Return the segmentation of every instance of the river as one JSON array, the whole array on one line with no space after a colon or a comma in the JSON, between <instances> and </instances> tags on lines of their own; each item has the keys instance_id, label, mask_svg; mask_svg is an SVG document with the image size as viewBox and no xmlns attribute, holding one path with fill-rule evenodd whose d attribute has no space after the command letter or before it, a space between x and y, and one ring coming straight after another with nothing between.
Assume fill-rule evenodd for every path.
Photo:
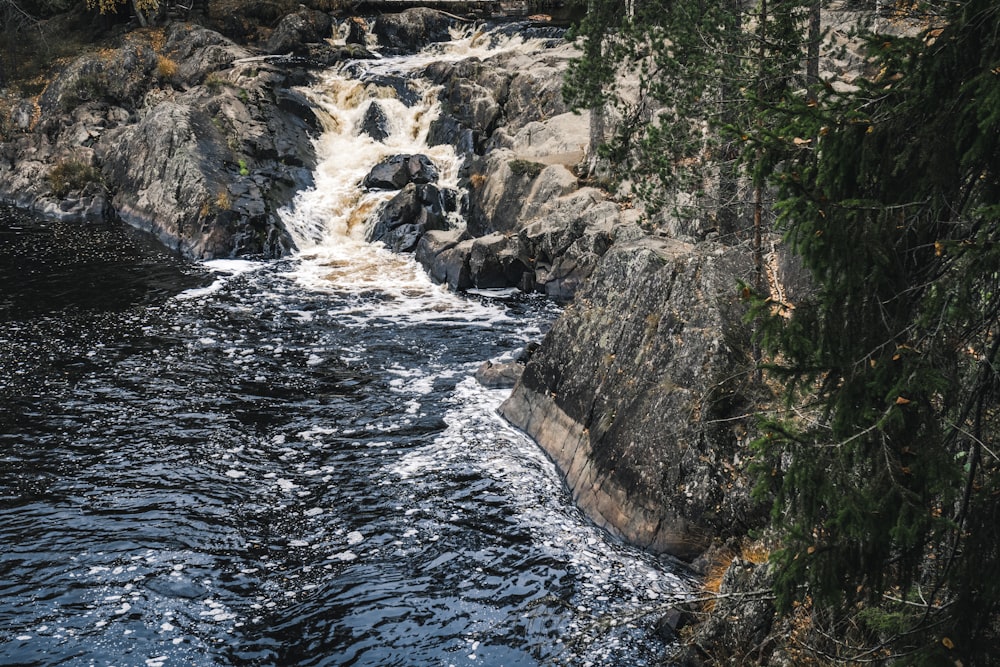
<instances>
[{"instance_id":1,"label":"river","mask_svg":"<svg viewBox=\"0 0 1000 667\"><path fill-rule=\"evenodd\" d=\"M472 376L484 359L512 359L526 343L540 340L559 309L542 298L503 290L456 294L432 283L414 261L364 242L364 218L386 195L358 190L359 178L383 155L421 150L434 158L445 185L456 182L459 159L450 148L422 146L435 111L434 90L413 84L424 100L417 106L392 108L393 135L379 146L357 135L356 126L377 88L358 84L359 76L412 73L414 59L389 60L326 74L308 93L325 109L315 186L284 213L300 250L284 260L185 262L134 231L112 224L67 225L0 208L0 664L168 667L172 665L593 665L630 666L661 664L666 646L654 631L658 608L686 591L686 581L667 563L621 543L593 525L575 508L554 467L536 445L496 416L506 391L482 388ZM425 57L460 57L472 47L468 41L444 47Z\"/></svg>"}]
</instances>

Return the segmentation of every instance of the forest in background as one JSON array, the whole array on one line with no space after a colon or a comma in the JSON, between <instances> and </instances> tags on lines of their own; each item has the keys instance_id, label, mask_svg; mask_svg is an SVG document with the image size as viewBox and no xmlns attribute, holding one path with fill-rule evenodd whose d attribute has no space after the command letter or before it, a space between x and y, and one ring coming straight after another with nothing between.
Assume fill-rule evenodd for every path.
<instances>
[{"instance_id":1,"label":"forest in background","mask_svg":"<svg viewBox=\"0 0 1000 667\"><path fill-rule=\"evenodd\" d=\"M745 247L755 260L755 280L741 289L752 305L759 371L779 399L778 407L761 416L750 474L755 477L757 498L771 507L771 521L755 537L769 547L777 612L808 626L815 643L805 654L818 662L990 665L1000 645L1000 444L1000 226L1000 7L992 0L869 2L799 0L645 2L592 0L580 31L584 53L567 80L567 99L607 120L594 131L611 172L644 205L651 218L699 230L712 240ZM808 288L790 302L769 277L763 254L772 241L796 254L810 277ZM835 15L841 23L835 35L828 22Z\"/></svg>"}]
</instances>

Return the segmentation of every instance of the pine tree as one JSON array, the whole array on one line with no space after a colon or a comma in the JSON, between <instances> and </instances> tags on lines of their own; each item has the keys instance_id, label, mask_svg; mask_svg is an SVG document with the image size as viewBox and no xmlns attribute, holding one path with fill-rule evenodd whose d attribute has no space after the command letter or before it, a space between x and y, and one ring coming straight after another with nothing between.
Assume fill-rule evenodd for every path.
<instances>
[{"instance_id":1,"label":"pine tree","mask_svg":"<svg viewBox=\"0 0 1000 667\"><path fill-rule=\"evenodd\" d=\"M760 491L774 498L774 519L785 547L777 554L779 601L784 609L807 598L824 608L855 616L857 658L894 656L906 664L988 664L1000 638L1000 445L1000 74L1000 7L992 0L967 0L937 5L928 28L916 37L872 36L869 77L854 94L825 93L814 100L761 107L775 131L758 145L775 157L765 169L778 191L779 224L813 276L816 294L787 313L766 300L758 301L763 344L774 360L772 376L784 378L786 396L797 417L771 422L759 446Z\"/></svg>"}]
</instances>

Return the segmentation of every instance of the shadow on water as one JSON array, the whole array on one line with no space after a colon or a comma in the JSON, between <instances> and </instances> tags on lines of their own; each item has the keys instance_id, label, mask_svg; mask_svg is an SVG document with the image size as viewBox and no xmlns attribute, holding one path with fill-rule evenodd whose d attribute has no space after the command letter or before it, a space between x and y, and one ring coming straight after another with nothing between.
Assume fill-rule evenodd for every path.
<instances>
[{"instance_id":1,"label":"shadow on water","mask_svg":"<svg viewBox=\"0 0 1000 667\"><path fill-rule=\"evenodd\" d=\"M205 272L166 249L149 235L117 222L92 223L64 222L42 218L23 212L0 206L0 286L0 321L20 320L56 312L119 311L134 305L158 302L186 289L208 284Z\"/></svg>"}]
</instances>

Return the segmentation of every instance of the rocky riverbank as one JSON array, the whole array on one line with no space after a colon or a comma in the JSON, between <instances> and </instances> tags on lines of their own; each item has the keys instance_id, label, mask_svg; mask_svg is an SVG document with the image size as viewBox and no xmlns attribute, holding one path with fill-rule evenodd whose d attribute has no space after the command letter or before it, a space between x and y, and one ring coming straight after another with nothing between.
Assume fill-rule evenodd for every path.
<instances>
[{"instance_id":1,"label":"rocky riverbank","mask_svg":"<svg viewBox=\"0 0 1000 667\"><path fill-rule=\"evenodd\" d=\"M482 369L481 379L494 386L515 386L502 415L536 440L559 465L576 500L594 521L628 541L693 562L742 535L760 519L743 476L753 391L749 337L735 285L751 276L747 257L738 250L712 242L692 243L649 235L638 212L581 177L578 168L588 160L589 115L570 112L562 100L562 74L577 52L557 28L529 20L489 34L456 17L421 8L378 18L364 35L365 21L303 9L282 19L264 41L247 47L197 24L174 23L161 30L133 31L111 50L80 56L63 68L36 100L24 100L13 109L0 154L0 199L47 214L81 221L114 216L155 234L168 246L194 258L283 255L294 247L278 211L311 182L321 115L297 89L318 69L354 58L372 57L372 51L408 53L465 29L473 52L479 40L514 39L534 46L475 52L457 61L430 62L419 75L437 87L440 112L429 133L429 145L450 144L463 159L457 190L439 186L436 167L425 155L397 155L373 167L361 186L395 192L367 222L368 239L414 255L432 277L454 289L514 287L571 303L539 348L510 364ZM390 121L374 102L362 129L377 142ZM390 90L405 103L414 92L404 80L365 82Z\"/></svg>"},{"instance_id":2,"label":"rocky riverbank","mask_svg":"<svg viewBox=\"0 0 1000 667\"><path fill-rule=\"evenodd\" d=\"M456 17L422 8L377 18L369 36L359 32L365 21L304 9L284 17L257 47L242 46L203 26L177 22L163 29L128 32L114 50L81 55L63 68L36 100L24 100L14 110L0 160L0 195L6 201L65 219L87 220L115 215L158 236L165 244L195 258L247 255L278 257L293 248L278 211L311 182L320 118L296 86L308 82L311 71L351 58L374 57L362 44L400 54L451 38L455 28L471 34L468 58L429 63L418 75L437 86L440 109L427 143L451 145L464 160L457 191L438 187L435 165L424 155L400 155L374 167L362 187L398 191L368 221L368 238L414 255L433 277L455 289L513 287L574 303L546 339L503 410L506 417L537 440L561 466L578 501L598 523L634 542L689 559L700 555L713 540L744 531L751 508L738 472L746 439L744 379L749 347L733 285L749 273L744 256L722 246L649 238L637 212L577 176L588 149L589 117L566 109L561 93L563 73L576 51L559 29L531 20L488 32ZM388 120L374 102L362 128L376 140ZM413 94L404 81L367 82L395 90L398 97ZM489 40L509 40L513 48L482 49ZM505 368L496 381L510 385L516 375Z\"/></svg>"}]
</instances>

